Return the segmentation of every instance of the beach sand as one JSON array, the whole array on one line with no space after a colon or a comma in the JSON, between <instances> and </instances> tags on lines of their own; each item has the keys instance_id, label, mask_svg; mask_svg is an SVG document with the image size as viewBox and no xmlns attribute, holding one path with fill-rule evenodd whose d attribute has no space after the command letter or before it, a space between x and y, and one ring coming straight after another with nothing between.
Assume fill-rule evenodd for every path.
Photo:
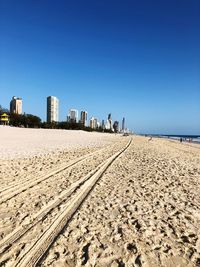
<instances>
[{"instance_id":1,"label":"beach sand","mask_svg":"<svg viewBox=\"0 0 200 267\"><path fill-rule=\"evenodd\" d=\"M112 136L109 134L103 134L96 132L73 131L67 130L37 129L23 128L19 128L4 126L0 126L0 154L1 158L25 158L36 155L37 156L46 154L50 152L61 151L67 149L78 148L93 147L97 147L100 145L107 144L113 140Z\"/></svg>"},{"instance_id":2,"label":"beach sand","mask_svg":"<svg viewBox=\"0 0 200 267\"><path fill-rule=\"evenodd\" d=\"M200 266L200 146L175 142L165 139L154 139L150 141L144 137L135 136L123 137L119 135L110 134L88 133L80 131L68 131L33 129L23 129L0 127L0 157L1 155L0 172L1 185L0 192L0 209L1 213L0 228L0 258L1 266L59 266L63 267L86 266L170 267L175 266L184 267ZM106 161L107 166L97 178L87 178L89 172L93 175L95 167L100 171ZM114 153L117 158L111 158Z\"/></svg>"}]
</instances>

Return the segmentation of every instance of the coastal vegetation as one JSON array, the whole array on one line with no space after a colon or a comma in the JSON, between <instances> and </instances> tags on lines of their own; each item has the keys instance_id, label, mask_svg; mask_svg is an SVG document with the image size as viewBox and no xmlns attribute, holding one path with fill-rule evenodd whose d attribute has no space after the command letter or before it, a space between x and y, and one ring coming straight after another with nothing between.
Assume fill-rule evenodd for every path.
<instances>
[{"instance_id":1,"label":"coastal vegetation","mask_svg":"<svg viewBox=\"0 0 200 267\"><path fill-rule=\"evenodd\" d=\"M58 129L77 130L82 130L90 132L92 131L103 132L112 133L113 131L107 129L103 129L103 127L99 127L94 129L90 127L86 126L85 127L83 123L67 122L63 121L59 122L52 122L50 123L46 122L42 122L41 118L35 115L31 114L19 114L11 113L0 105L0 115L4 113L8 114L9 116L9 124L10 126L28 128L37 128L54 129Z\"/></svg>"}]
</instances>

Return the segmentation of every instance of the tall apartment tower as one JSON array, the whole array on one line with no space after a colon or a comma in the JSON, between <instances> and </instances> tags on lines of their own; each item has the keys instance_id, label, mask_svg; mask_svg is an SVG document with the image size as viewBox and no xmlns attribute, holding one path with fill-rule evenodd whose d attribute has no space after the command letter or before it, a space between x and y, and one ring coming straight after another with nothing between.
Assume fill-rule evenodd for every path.
<instances>
[{"instance_id":1,"label":"tall apartment tower","mask_svg":"<svg viewBox=\"0 0 200 267\"><path fill-rule=\"evenodd\" d=\"M67 116L68 120L68 122L70 122L75 123L73 122L77 123L78 121L78 110L74 109L70 109L69 111L69 115Z\"/></svg>"},{"instance_id":2,"label":"tall apartment tower","mask_svg":"<svg viewBox=\"0 0 200 267\"><path fill-rule=\"evenodd\" d=\"M122 131L126 130L125 129L125 118L123 116L122 123Z\"/></svg>"},{"instance_id":3,"label":"tall apartment tower","mask_svg":"<svg viewBox=\"0 0 200 267\"><path fill-rule=\"evenodd\" d=\"M103 131L105 128L105 122L106 121L102 120L102 125Z\"/></svg>"},{"instance_id":4,"label":"tall apartment tower","mask_svg":"<svg viewBox=\"0 0 200 267\"><path fill-rule=\"evenodd\" d=\"M51 122L55 121L53 122L58 122L59 118L59 101L57 97L53 96L49 96L48 98L47 96L47 122L51 123Z\"/></svg>"},{"instance_id":5,"label":"tall apartment tower","mask_svg":"<svg viewBox=\"0 0 200 267\"><path fill-rule=\"evenodd\" d=\"M108 118L105 124L105 129L109 130L113 130L112 120L111 115L111 113L109 113L108 116Z\"/></svg>"},{"instance_id":6,"label":"tall apartment tower","mask_svg":"<svg viewBox=\"0 0 200 267\"><path fill-rule=\"evenodd\" d=\"M119 132L119 122L117 121L115 121L113 125L113 128L115 133Z\"/></svg>"},{"instance_id":7,"label":"tall apartment tower","mask_svg":"<svg viewBox=\"0 0 200 267\"><path fill-rule=\"evenodd\" d=\"M80 121L85 127L87 124L87 111L81 111L80 117Z\"/></svg>"},{"instance_id":8,"label":"tall apartment tower","mask_svg":"<svg viewBox=\"0 0 200 267\"><path fill-rule=\"evenodd\" d=\"M22 114L22 98L18 98L14 96L13 96L11 101L10 104L10 113L21 114Z\"/></svg>"},{"instance_id":9,"label":"tall apartment tower","mask_svg":"<svg viewBox=\"0 0 200 267\"><path fill-rule=\"evenodd\" d=\"M95 129L96 129L98 125L97 124L97 119L93 117L91 117L90 122L90 128Z\"/></svg>"}]
</instances>

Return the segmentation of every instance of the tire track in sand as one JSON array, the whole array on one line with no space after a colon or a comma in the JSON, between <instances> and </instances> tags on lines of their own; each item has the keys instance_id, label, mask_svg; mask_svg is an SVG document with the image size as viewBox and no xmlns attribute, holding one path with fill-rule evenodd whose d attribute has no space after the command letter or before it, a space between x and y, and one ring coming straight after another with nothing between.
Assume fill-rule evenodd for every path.
<instances>
[{"instance_id":1,"label":"tire track in sand","mask_svg":"<svg viewBox=\"0 0 200 267\"><path fill-rule=\"evenodd\" d=\"M49 173L45 175L42 175L38 178L33 181L33 177L23 179L23 180L6 187L1 190L0 195L0 204L1 204L21 193L31 188L48 179L54 175L59 173L71 167L72 167L78 163L96 154L97 154L105 148L103 148L99 150L86 155L80 157L70 161L68 164L63 165L60 167L55 169Z\"/></svg>"},{"instance_id":2,"label":"tire track in sand","mask_svg":"<svg viewBox=\"0 0 200 267\"><path fill-rule=\"evenodd\" d=\"M67 202L65 209L59 214L57 216L55 219L40 236L36 242L32 245L18 261L14 266L21 267L32 267L37 266L38 262L42 259L45 254L57 237L73 216L92 189L103 174L107 169L114 161L117 158L130 146L132 140L130 140L126 146L122 149L121 149L116 153L103 162L99 168L94 170L92 174L87 178L83 178L77 182L77 185L73 184L78 191L72 198L71 200ZM74 192L75 190L70 189ZM46 207L46 212L48 209ZM50 210L50 205L49 208Z\"/></svg>"},{"instance_id":3,"label":"tire track in sand","mask_svg":"<svg viewBox=\"0 0 200 267\"><path fill-rule=\"evenodd\" d=\"M50 202L31 218L30 222L18 227L11 233L4 238L0 243L0 254L4 253L7 250L17 241L32 228L39 222L43 220L51 211L60 205L66 200L66 198L70 196L79 187L87 180L101 167L103 163L100 164L100 165L85 176L79 180L75 182L67 189L62 192L57 198Z\"/></svg>"}]
</instances>

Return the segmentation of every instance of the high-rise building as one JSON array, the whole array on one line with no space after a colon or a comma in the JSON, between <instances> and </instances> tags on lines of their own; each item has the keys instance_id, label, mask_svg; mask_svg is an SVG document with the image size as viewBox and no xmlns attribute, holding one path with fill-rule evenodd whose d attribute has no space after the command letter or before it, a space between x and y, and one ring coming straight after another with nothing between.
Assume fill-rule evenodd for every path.
<instances>
[{"instance_id":1,"label":"high-rise building","mask_svg":"<svg viewBox=\"0 0 200 267\"><path fill-rule=\"evenodd\" d=\"M91 116L90 123L90 128L95 129L96 129L98 125L97 120L96 118L92 117Z\"/></svg>"},{"instance_id":2,"label":"high-rise building","mask_svg":"<svg viewBox=\"0 0 200 267\"><path fill-rule=\"evenodd\" d=\"M119 122L117 121L115 121L113 125L113 128L115 133L119 132Z\"/></svg>"},{"instance_id":3,"label":"high-rise building","mask_svg":"<svg viewBox=\"0 0 200 267\"><path fill-rule=\"evenodd\" d=\"M76 122L74 123L78 122L78 110L74 109L70 109L69 112L68 118L68 122Z\"/></svg>"},{"instance_id":4,"label":"high-rise building","mask_svg":"<svg viewBox=\"0 0 200 267\"><path fill-rule=\"evenodd\" d=\"M111 113L109 113L108 116L108 118L106 122L105 127L107 130L113 130L112 122Z\"/></svg>"},{"instance_id":5,"label":"high-rise building","mask_svg":"<svg viewBox=\"0 0 200 267\"><path fill-rule=\"evenodd\" d=\"M59 101L57 97L53 96L49 96L48 98L47 96L47 122L51 123L52 122L58 122L59 120Z\"/></svg>"},{"instance_id":6,"label":"high-rise building","mask_svg":"<svg viewBox=\"0 0 200 267\"><path fill-rule=\"evenodd\" d=\"M125 118L123 116L122 123L122 131L126 130L125 129Z\"/></svg>"},{"instance_id":7,"label":"high-rise building","mask_svg":"<svg viewBox=\"0 0 200 267\"><path fill-rule=\"evenodd\" d=\"M67 122L70 122L70 117L71 116L67 115Z\"/></svg>"},{"instance_id":8,"label":"high-rise building","mask_svg":"<svg viewBox=\"0 0 200 267\"><path fill-rule=\"evenodd\" d=\"M112 122L111 113L108 114L108 115L109 129L112 130Z\"/></svg>"},{"instance_id":9,"label":"high-rise building","mask_svg":"<svg viewBox=\"0 0 200 267\"><path fill-rule=\"evenodd\" d=\"M21 114L22 114L22 98L18 98L14 96L13 96L11 101L10 104L10 113Z\"/></svg>"},{"instance_id":10,"label":"high-rise building","mask_svg":"<svg viewBox=\"0 0 200 267\"><path fill-rule=\"evenodd\" d=\"M103 119L102 121L102 127L103 131L105 128L105 123Z\"/></svg>"},{"instance_id":11,"label":"high-rise building","mask_svg":"<svg viewBox=\"0 0 200 267\"><path fill-rule=\"evenodd\" d=\"M87 111L81 111L80 120L80 121L85 127L87 124Z\"/></svg>"}]
</instances>

